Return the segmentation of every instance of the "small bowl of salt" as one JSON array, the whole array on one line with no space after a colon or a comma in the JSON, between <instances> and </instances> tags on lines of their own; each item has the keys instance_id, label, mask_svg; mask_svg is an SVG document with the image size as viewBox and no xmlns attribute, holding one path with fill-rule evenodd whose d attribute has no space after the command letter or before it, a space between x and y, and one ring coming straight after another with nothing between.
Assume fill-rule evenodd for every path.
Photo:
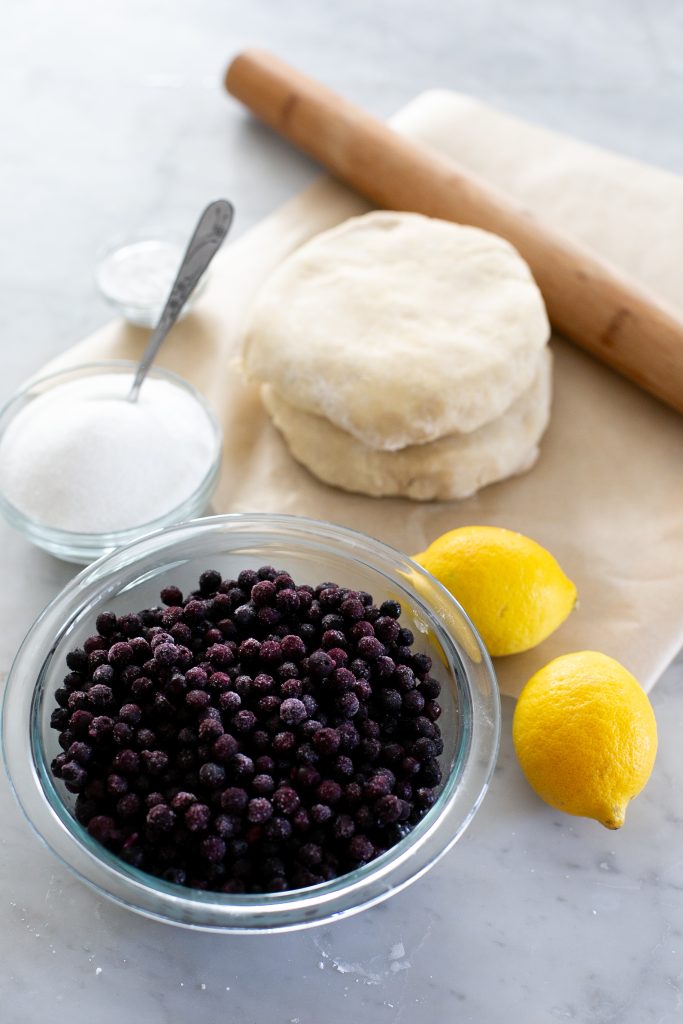
<instances>
[{"instance_id":1,"label":"small bowl of salt","mask_svg":"<svg viewBox=\"0 0 683 1024\"><path fill-rule=\"evenodd\" d=\"M12 397L0 413L0 510L8 522L38 546L67 561L86 564L148 532L199 516L207 510L217 481L223 439L219 423L201 395L178 375L153 367L134 403L128 400L137 365L133 362L117 361L83 365L34 380Z\"/></svg>"},{"instance_id":2,"label":"small bowl of salt","mask_svg":"<svg viewBox=\"0 0 683 1024\"><path fill-rule=\"evenodd\" d=\"M152 232L119 240L109 245L100 255L94 277L102 295L129 323L150 329L157 324L170 290L182 261L186 239L165 233ZM181 318L187 313L207 285L208 270L198 282L180 314Z\"/></svg>"}]
</instances>

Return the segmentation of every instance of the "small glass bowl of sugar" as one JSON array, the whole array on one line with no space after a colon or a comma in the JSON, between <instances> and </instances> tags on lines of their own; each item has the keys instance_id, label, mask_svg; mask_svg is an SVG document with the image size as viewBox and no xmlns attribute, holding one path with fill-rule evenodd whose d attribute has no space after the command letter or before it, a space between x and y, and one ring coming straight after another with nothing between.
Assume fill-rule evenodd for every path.
<instances>
[{"instance_id":1,"label":"small glass bowl of sugar","mask_svg":"<svg viewBox=\"0 0 683 1024\"><path fill-rule=\"evenodd\" d=\"M184 255L185 245L180 239L162 233L152 233L119 240L103 251L98 262L95 275L98 288L105 299L129 322L137 326L152 328L156 326ZM186 315L205 287L208 276L205 272L179 315Z\"/></svg>"},{"instance_id":2,"label":"small glass bowl of sugar","mask_svg":"<svg viewBox=\"0 0 683 1024\"><path fill-rule=\"evenodd\" d=\"M201 516L208 508L218 477L222 448L222 433L218 421L201 395L187 382L171 372L153 367L134 402L127 401L137 364L123 360L81 365L34 380L12 398L0 412L0 511L8 522L36 545L65 560L85 564L153 530Z\"/></svg>"}]
</instances>

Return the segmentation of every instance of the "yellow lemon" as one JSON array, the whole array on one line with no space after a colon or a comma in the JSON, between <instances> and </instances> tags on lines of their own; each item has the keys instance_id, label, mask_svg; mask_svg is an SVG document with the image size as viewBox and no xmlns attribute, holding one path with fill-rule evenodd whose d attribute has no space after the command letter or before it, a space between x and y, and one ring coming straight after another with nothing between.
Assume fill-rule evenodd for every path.
<instances>
[{"instance_id":1,"label":"yellow lemon","mask_svg":"<svg viewBox=\"0 0 683 1024\"><path fill-rule=\"evenodd\" d=\"M647 696L634 677L614 659L592 650L557 657L530 678L520 695L513 718L513 742L522 769L531 786L542 799L553 807L574 815L594 818L608 828L617 829L623 824L627 805L644 787L652 771L657 749L657 729L653 710Z\"/></svg>"},{"instance_id":2,"label":"yellow lemon","mask_svg":"<svg viewBox=\"0 0 683 1024\"><path fill-rule=\"evenodd\" d=\"M445 533L414 559L440 581L462 605L474 624L492 656L510 655L530 649L545 639L567 618L576 601L576 587L566 576L553 556L537 543L524 535L502 528L486 526L468 526Z\"/></svg>"}]
</instances>

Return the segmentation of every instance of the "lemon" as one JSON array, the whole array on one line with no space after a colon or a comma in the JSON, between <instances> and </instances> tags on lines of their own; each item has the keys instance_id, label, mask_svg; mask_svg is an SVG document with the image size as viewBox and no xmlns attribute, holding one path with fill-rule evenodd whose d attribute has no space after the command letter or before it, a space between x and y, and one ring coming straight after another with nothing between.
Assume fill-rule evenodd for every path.
<instances>
[{"instance_id":1,"label":"lemon","mask_svg":"<svg viewBox=\"0 0 683 1024\"><path fill-rule=\"evenodd\" d=\"M623 824L627 805L643 788L651 774L657 750L657 729L653 710L647 696L634 677L614 659L592 650L557 657L530 678L520 695L513 718L513 743L524 774L535 792L551 806L574 815L594 818L608 828L617 829Z\"/></svg>"},{"instance_id":2,"label":"lemon","mask_svg":"<svg viewBox=\"0 0 683 1024\"><path fill-rule=\"evenodd\" d=\"M550 553L533 540L517 532L491 526L468 526L445 533L414 559L440 581L462 605L474 623L491 655L498 656L518 653L534 647L551 634L569 615L576 601L576 588Z\"/></svg>"}]
</instances>

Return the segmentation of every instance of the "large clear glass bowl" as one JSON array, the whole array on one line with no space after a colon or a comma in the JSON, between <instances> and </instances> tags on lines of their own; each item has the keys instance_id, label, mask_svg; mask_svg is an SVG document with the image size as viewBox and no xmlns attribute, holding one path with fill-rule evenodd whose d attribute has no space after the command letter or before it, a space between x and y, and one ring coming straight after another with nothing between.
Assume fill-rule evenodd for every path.
<instances>
[{"instance_id":1,"label":"large clear glass bowl","mask_svg":"<svg viewBox=\"0 0 683 1024\"><path fill-rule=\"evenodd\" d=\"M11 502L0 488L0 511L8 523L39 547L65 561L87 564L153 530L199 516L207 512L218 478L222 452L222 429L216 417L201 394L184 379L172 372L158 367L152 367L148 375L168 382L188 393L203 410L213 435L213 457L200 483L183 501L153 521L138 524L125 530L103 533L88 533L68 531L28 516ZM112 360L79 365L34 379L11 398L0 411L0 440L14 417L30 403L40 396L69 382L90 376L123 375L132 377L137 368L137 363L126 360Z\"/></svg>"},{"instance_id":2,"label":"large clear glass bowl","mask_svg":"<svg viewBox=\"0 0 683 1024\"><path fill-rule=\"evenodd\" d=\"M497 756L500 717L499 696L494 672L485 648L465 612L434 578L403 554L363 534L328 523L297 517L258 514L209 517L155 532L103 558L80 573L45 610L32 627L18 653L8 679L3 707L2 736L5 762L17 799L37 833L64 864L89 885L118 903L151 918L198 929L234 932L264 932L301 928L342 917L378 903L418 878L456 842L471 820L485 794ZM52 776L48 765L59 750L56 733L49 724L54 692L65 673L65 654L93 632L96 615L106 607L120 613L158 604L160 588L173 581L186 591L193 588L201 570L215 568L233 579L241 569L270 563L291 573L297 582L316 584L325 580L372 593L376 601L397 598L403 607L402 622L415 633L415 649L430 654L442 686L443 780L436 804L404 839L377 859L332 881L302 889L263 895L229 895L195 890L169 883L129 866L91 838L70 812L74 798Z\"/></svg>"}]
</instances>

